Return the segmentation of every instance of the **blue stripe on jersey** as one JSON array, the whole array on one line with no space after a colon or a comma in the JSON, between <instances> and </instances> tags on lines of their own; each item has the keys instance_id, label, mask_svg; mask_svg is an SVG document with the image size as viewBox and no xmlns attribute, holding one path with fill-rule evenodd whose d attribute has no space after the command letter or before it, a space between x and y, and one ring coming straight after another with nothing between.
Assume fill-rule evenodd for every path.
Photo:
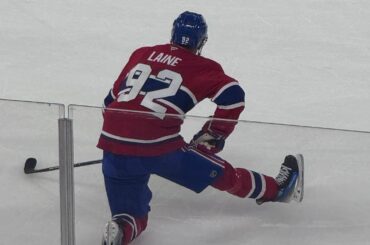
<instances>
[{"instance_id":1,"label":"blue stripe on jersey","mask_svg":"<svg viewBox=\"0 0 370 245\"><path fill-rule=\"evenodd\" d=\"M148 92L157 90L167 88L169 86L168 84L157 80L152 78L148 78L148 79L145 83L142 89L140 90L143 92Z\"/></svg>"},{"instance_id":2,"label":"blue stripe on jersey","mask_svg":"<svg viewBox=\"0 0 370 245\"><path fill-rule=\"evenodd\" d=\"M228 88L219 95L214 101L217 105L227 106L228 105L232 105L237 103L244 102L245 93L241 87L237 85L235 85Z\"/></svg>"},{"instance_id":3,"label":"blue stripe on jersey","mask_svg":"<svg viewBox=\"0 0 370 245\"><path fill-rule=\"evenodd\" d=\"M114 100L114 99L111 93L112 93L112 91L111 89L106 97L105 96L104 103L105 107L109 106L109 104L111 104Z\"/></svg>"},{"instance_id":4,"label":"blue stripe on jersey","mask_svg":"<svg viewBox=\"0 0 370 245\"><path fill-rule=\"evenodd\" d=\"M173 104L178 107L185 113L192 109L195 105L192 99L189 94L184 91L180 89L179 89L175 95L173 96L161 98ZM167 83L162 82L155 79L149 78L149 79L144 85L141 91L145 92L156 91L154 90L164 89L169 87L169 84Z\"/></svg>"},{"instance_id":5,"label":"blue stripe on jersey","mask_svg":"<svg viewBox=\"0 0 370 245\"><path fill-rule=\"evenodd\" d=\"M186 113L194 107L195 105L191 97L185 92L181 90L179 90L176 94L176 95L169 97L163 99L172 103L178 107L185 113Z\"/></svg>"},{"instance_id":6,"label":"blue stripe on jersey","mask_svg":"<svg viewBox=\"0 0 370 245\"><path fill-rule=\"evenodd\" d=\"M251 198L257 198L260 193L262 190L262 179L261 175L255 172L251 171L253 174L255 182L255 187L254 191L250 197Z\"/></svg>"}]
</instances>

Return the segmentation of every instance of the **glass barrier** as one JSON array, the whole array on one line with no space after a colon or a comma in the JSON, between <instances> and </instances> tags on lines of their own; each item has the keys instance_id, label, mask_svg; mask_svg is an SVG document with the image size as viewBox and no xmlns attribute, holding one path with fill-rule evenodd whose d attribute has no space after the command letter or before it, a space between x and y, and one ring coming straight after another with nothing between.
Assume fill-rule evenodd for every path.
<instances>
[{"instance_id":1,"label":"glass barrier","mask_svg":"<svg viewBox=\"0 0 370 245\"><path fill-rule=\"evenodd\" d=\"M151 176L149 185L153 195L147 230L133 244L203 244L291 244L297 241L309 245L312 238L328 243L342 239L351 241L355 236L359 244L366 241L369 237L365 231L369 227L370 213L370 198L363 193L368 193L370 167L370 133L298 126L245 121L237 122L213 119L211 124L232 125L237 123L234 131L227 140L223 151L217 155L226 160L235 167L244 168L275 177L286 155L301 153L305 159L305 196L303 202L299 204L266 203L260 206L251 199L241 199L211 187L198 194L155 175ZM171 132L169 137L161 139L170 143L166 147L177 147L177 139L182 136L186 143L211 119L207 117L199 117L153 114L131 111L110 111L105 111L105 117L113 118L119 125L114 132L103 131L102 137L106 145L112 142L124 145L128 155L150 155L163 149L154 144L161 133L158 128ZM96 244L101 238L104 224L111 218L100 164L75 168L76 244ZM103 117L101 108L71 105L68 112L73 121L75 163L102 159L102 152L96 146L102 131ZM145 141L133 140L135 135L141 135ZM178 137L177 133L179 124L183 124ZM197 171L194 165L194 179Z\"/></svg>"},{"instance_id":2,"label":"glass barrier","mask_svg":"<svg viewBox=\"0 0 370 245\"><path fill-rule=\"evenodd\" d=\"M76 244L98 244L101 240L101 236L105 221L109 215L109 208L106 199L104 184L101 172L101 164L100 163L74 168L75 214L75 228ZM89 107L73 105L69 107L69 117L73 122L74 159L74 163L81 163L89 161L102 159L102 153L96 146L100 134L102 122L102 114L100 108Z\"/></svg>"},{"instance_id":3,"label":"glass barrier","mask_svg":"<svg viewBox=\"0 0 370 245\"><path fill-rule=\"evenodd\" d=\"M1 124L0 131L0 153L2 160L0 172L0 228L1 244L60 244L59 179L58 171L43 173L24 174L24 168L26 159L33 157L37 160L36 169L46 168L58 165L58 119L64 116L64 106L57 104L6 100L0 99Z\"/></svg>"}]
</instances>

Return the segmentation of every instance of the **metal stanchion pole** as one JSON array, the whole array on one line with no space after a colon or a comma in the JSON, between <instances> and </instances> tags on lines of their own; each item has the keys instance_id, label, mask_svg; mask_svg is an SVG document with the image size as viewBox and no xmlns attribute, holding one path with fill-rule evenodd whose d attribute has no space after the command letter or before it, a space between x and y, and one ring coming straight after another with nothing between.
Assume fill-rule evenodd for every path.
<instances>
[{"instance_id":1,"label":"metal stanchion pole","mask_svg":"<svg viewBox=\"0 0 370 245\"><path fill-rule=\"evenodd\" d=\"M60 190L60 199L61 231L61 245L75 245L75 223L74 200L74 187L73 164L73 133L72 120L67 118L63 118L58 120L59 132L59 164L60 170L59 174Z\"/></svg>"}]
</instances>

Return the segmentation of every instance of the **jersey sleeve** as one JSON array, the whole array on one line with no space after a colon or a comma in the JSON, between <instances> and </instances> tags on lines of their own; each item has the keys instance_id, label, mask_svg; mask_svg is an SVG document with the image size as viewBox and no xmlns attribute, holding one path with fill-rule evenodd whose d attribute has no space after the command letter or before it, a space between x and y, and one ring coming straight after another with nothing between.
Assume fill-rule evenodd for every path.
<instances>
[{"instance_id":1,"label":"jersey sleeve","mask_svg":"<svg viewBox=\"0 0 370 245\"><path fill-rule=\"evenodd\" d=\"M108 93L103 102L103 109L107 108L116 98L116 97L113 92L113 89L114 88L110 89Z\"/></svg>"},{"instance_id":2,"label":"jersey sleeve","mask_svg":"<svg viewBox=\"0 0 370 245\"><path fill-rule=\"evenodd\" d=\"M217 105L217 107L212 117L214 118L207 123L204 127L208 127L206 129L221 135L226 138L231 134L235 127L241 113L244 109L245 105L245 92L236 80L226 75L220 66L213 78L217 80L214 83L214 89L210 93L208 97Z\"/></svg>"}]
</instances>

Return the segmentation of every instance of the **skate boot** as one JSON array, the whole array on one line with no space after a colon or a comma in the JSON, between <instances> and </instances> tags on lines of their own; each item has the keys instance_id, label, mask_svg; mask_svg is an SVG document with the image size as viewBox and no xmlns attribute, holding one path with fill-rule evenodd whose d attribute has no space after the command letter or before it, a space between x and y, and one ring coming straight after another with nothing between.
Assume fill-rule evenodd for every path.
<instances>
[{"instance_id":1,"label":"skate boot","mask_svg":"<svg viewBox=\"0 0 370 245\"><path fill-rule=\"evenodd\" d=\"M304 160L302 155L300 154L294 156L290 155L286 156L284 162L281 166L280 171L278 175L275 179L276 183L278 184L279 188L278 194L274 200L269 200L257 199L256 202L260 205L266 201L281 202L289 203L292 199L300 203L303 199L304 189Z\"/></svg>"},{"instance_id":2,"label":"skate boot","mask_svg":"<svg viewBox=\"0 0 370 245\"><path fill-rule=\"evenodd\" d=\"M113 220L111 221L110 221L106 224L104 234L103 233L102 245L121 245L122 243L123 233L121 229L117 223Z\"/></svg>"}]
</instances>

